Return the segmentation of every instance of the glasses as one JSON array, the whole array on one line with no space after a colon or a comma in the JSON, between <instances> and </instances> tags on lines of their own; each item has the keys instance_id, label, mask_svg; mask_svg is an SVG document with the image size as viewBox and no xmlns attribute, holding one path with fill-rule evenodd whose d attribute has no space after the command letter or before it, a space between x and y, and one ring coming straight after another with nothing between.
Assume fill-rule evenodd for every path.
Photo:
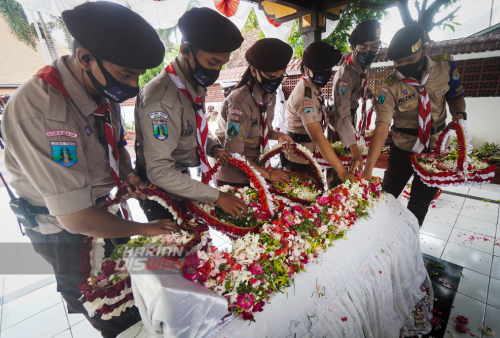
<instances>
[{"instance_id":1,"label":"glasses","mask_svg":"<svg viewBox=\"0 0 500 338\"><path fill-rule=\"evenodd\" d=\"M356 48L358 52L362 53L375 52L377 55L380 51L382 46L380 39L377 43L373 44L370 46L363 46L359 48Z\"/></svg>"}]
</instances>

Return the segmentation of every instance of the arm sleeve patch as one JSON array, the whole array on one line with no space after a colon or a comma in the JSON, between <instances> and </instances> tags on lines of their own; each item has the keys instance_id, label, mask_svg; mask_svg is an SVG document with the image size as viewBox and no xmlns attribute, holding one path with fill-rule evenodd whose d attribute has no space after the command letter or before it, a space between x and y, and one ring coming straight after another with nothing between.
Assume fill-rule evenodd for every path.
<instances>
[{"instance_id":1,"label":"arm sleeve patch","mask_svg":"<svg viewBox=\"0 0 500 338\"><path fill-rule=\"evenodd\" d=\"M450 61L450 65L449 80L448 84L450 88L446 94L445 95L447 101L451 101L459 98L464 96L465 94L460 77L458 69L455 62L454 61Z\"/></svg>"}]
</instances>

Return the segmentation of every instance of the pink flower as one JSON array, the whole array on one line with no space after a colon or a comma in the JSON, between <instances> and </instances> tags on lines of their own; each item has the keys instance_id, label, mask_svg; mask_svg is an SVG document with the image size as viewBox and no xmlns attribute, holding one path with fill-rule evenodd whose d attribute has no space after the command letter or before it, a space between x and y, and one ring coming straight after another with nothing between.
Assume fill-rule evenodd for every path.
<instances>
[{"instance_id":1,"label":"pink flower","mask_svg":"<svg viewBox=\"0 0 500 338\"><path fill-rule=\"evenodd\" d=\"M308 208L309 211L314 214L319 213L321 211L318 207L314 206L312 206Z\"/></svg>"},{"instance_id":2,"label":"pink flower","mask_svg":"<svg viewBox=\"0 0 500 338\"><path fill-rule=\"evenodd\" d=\"M106 261L102 263L102 268L101 268L103 272L106 276L109 276L114 272L115 268L116 265L114 261Z\"/></svg>"},{"instance_id":3,"label":"pink flower","mask_svg":"<svg viewBox=\"0 0 500 338\"><path fill-rule=\"evenodd\" d=\"M293 206L292 209L300 213L301 214L305 213L304 212L304 209L300 206L296 205L298 206Z\"/></svg>"},{"instance_id":4,"label":"pink flower","mask_svg":"<svg viewBox=\"0 0 500 338\"><path fill-rule=\"evenodd\" d=\"M260 206L258 204L254 202L250 202L248 205L248 206L253 208L254 207L258 208Z\"/></svg>"},{"instance_id":5,"label":"pink flower","mask_svg":"<svg viewBox=\"0 0 500 338\"><path fill-rule=\"evenodd\" d=\"M457 322L463 325L469 324L468 323L468 318L465 317L461 315L458 315L455 319Z\"/></svg>"},{"instance_id":6,"label":"pink flower","mask_svg":"<svg viewBox=\"0 0 500 338\"><path fill-rule=\"evenodd\" d=\"M98 276L96 280L98 281L96 282L99 282L107 278L107 277L104 273L102 274L99 276Z\"/></svg>"},{"instance_id":7,"label":"pink flower","mask_svg":"<svg viewBox=\"0 0 500 338\"><path fill-rule=\"evenodd\" d=\"M245 291L243 295L241 295L241 294L237 296L237 305L244 310L249 310L253 307L254 303L254 296L253 294L249 294L246 292Z\"/></svg>"},{"instance_id":8,"label":"pink flower","mask_svg":"<svg viewBox=\"0 0 500 338\"><path fill-rule=\"evenodd\" d=\"M341 194L336 194L334 197L334 201L336 202L340 202L342 198Z\"/></svg>"},{"instance_id":9,"label":"pink flower","mask_svg":"<svg viewBox=\"0 0 500 338\"><path fill-rule=\"evenodd\" d=\"M319 197L318 200L318 204L321 205L325 205L329 204L329 200L330 201L328 197Z\"/></svg>"},{"instance_id":10,"label":"pink flower","mask_svg":"<svg viewBox=\"0 0 500 338\"><path fill-rule=\"evenodd\" d=\"M250 272L255 275L262 275L263 273L262 265L261 264L259 261L254 261L249 267Z\"/></svg>"},{"instance_id":11,"label":"pink flower","mask_svg":"<svg viewBox=\"0 0 500 338\"><path fill-rule=\"evenodd\" d=\"M294 217L292 213L290 212L288 212L283 215L284 222L285 221L288 225L289 226L293 226L294 224Z\"/></svg>"},{"instance_id":12,"label":"pink flower","mask_svg":"<svg viewBox=\"0 0 500 338\"><path fill-rule=\"evenodd\" d=\"M439 317L433 317L430 321L431 325L434 327L439 327L441 326L441 322Z\"/></svg>"},{"instance_id":13,"label":"pink flower","mask_svg":"<svg viewBox=\"0 0 500 338\"><path fill-rule=\"evenodd\" d=\"M380 193L381 192L377 191L375 193L378 199L379 197L380 199Z\"/></svg>"},{"instance_id":14,"label":"pink flower","mask_svg":"<svg viewBox=\"0 0 500 338\"><path fill-rule=\"evenodd\" d=\"M371 183L371 192L373 192L377 191L377 186L373 183Z\"/></svg>"},{"instance_id":15,"label":"pink flower","mask_svg":"<svg viewBox=\"0 0 500 338\"><path fill-rule=\"evenodd\" d=\"M190 254L186 263L186 266L189 267L197 268L199 264L200 260L196 252Z\"/></svg>"},{"instance_id":16,"label":"pink flower","mask_svg":"<svg viewBox=\"0 0 500 338\"><path fill-rule=\"evenodd\" d=\"M242 314L242 318L245 320L252 320L254 317L252 313L251 312L247 312L245 310Z\"/></svg>"},{"instance_id":17,"label":"pink flower","mask_svg":"<svg viewBox=\"0 0 500 338\"><path fill-rule=\"evenodd\" d=\"M265 304L265 302L263 301L258 302L260 303L255 304L252 310L254 312L261 312L263 311L263 307Z\"/></svg>"},{"instance_id":18,"label":"pink flower","mask_svg":"<svg viewBox=\"0 0 500 338\"><path fill-rule=\"evenodd\" d=\"M187 265L184 271L184 278L188 279L193 281L197 279L199 275L199 273L197 269L193 267L187 267Z\"/></svg>"}]
</instances>

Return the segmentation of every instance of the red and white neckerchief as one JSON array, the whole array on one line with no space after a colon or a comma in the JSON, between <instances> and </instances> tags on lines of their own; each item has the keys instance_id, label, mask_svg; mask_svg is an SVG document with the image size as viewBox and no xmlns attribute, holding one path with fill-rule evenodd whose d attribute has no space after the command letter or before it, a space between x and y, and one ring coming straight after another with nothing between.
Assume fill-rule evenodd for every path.
<instances>
[{"instance_id":1,"label":"red and white neckerchief","mask_svg":"<svg viewBox=\"0 0 500 338\"><path fill-rule=\"evenodd\" d=\"M347 63L360 75L361 79L361 85L360 94L362 101L362 116L358 124L358 128L360 135L364 137L365 132L370 125L371 121L371 117L373 113L373 105L368 112L366 108L367 96L367 74L369 70L369 67L366 68L360 73L357 71L352 60L352 55L347 59Z\"/></svg>"},{"instance_id":2,"label":"red and white neckerchief","mask_svg":"<svg viewBox=\"0 0 500 338\"><path fill-rule=\"evenodd\" d=\"M208 161L207 152L207 148L208 126L203 106L203 97L199 96L194 99L182 82L175 69L172 62L164 69L167 72L171 79L181 92L187 97L189 101L193 103L196 113L197 140L202 172L202 182L208 182L210 178L206 177L211 167ZM211 178L215 181L215 176Z\"/></svg>"},{"instance_id":3,"label":"red and white neckerchief","mask_svg":"<svg viewBox=\"0 0 500 338\"><path fill-rule=\"evenodd\" d=\"M121 188L122 183L119 176L120 168L119 163L118 142L118 138L113 127L111 119L111 106L107 103L101 103L93 113L94 116L104 117L103 123L106 139L108 146L109 162L113 180L117 188ZM69 94L62 85L62 81L56 69L52 66L45 66L35 75L51 85L55 88L61 91L63 95L67 97L72 103L73 101ZM128 207L125 200L120 203L122 214L125 219L129 219Z\"/></svg>"},{"instance_id":4,"label":"red and white neckerchief","mask_svg":"<svg viewBox=\"0 0 500 338\"><path fill-rule=\"evenodd\" d=\"M265 150L268 145L269 135L268 136L269 130L268 124L267 109L268 105L263 103L264 99L262 101L256 100L252 89L249 85L249 89L251 90L251 94L255 102L259 109L261 114L260 125L260 154L264 154ZM268 159L264 164L264 168L269 171L271 167L270 159Z\"/></svg>"},{"instance_id":5,"label":"red and white neckerchief","mask_svg":"<svg viewBox=\"0 0 500 338\"><path fill-rule=\"evenodd\" d=\"M430 138L431 134L431 106L429 96L427 91L424 86L428 79L430 74L428 74L422 79L421 83L415 80L404 78L402 81L411 85L417 88L419 93L420 100L419 107L419 127L418 138L412 150L415 153L420 153L427 147L429 147Z\"/></svg>"}]
</instances>

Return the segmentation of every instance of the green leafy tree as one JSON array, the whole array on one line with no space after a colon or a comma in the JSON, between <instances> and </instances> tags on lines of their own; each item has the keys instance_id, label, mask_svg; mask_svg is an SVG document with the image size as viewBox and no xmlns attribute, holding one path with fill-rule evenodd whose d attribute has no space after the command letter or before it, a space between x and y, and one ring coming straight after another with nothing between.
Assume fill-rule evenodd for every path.
<instances>
[{"instance_id":1,"label":"green leafy tree","mask_svg":"<svg viewBox=\"0 0 500 338\"><path fill-rule=\"evenodd\" d=\"M5 20L9 27L11 31L16 37L19 40L26 44L30 47L36 50L36 43L37 39L35 30L33 25L29 25L25 14L22 7L19 3L14 0L0 0L0 13Z\"/></svg>"}]
</instances>

